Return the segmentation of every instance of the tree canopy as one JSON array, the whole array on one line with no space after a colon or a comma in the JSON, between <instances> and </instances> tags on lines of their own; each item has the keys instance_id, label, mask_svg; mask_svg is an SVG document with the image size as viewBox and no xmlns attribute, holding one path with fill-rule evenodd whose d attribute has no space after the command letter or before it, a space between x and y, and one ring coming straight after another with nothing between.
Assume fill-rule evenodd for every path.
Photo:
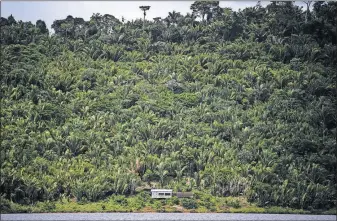
<instances>
[{"instance_id":1,"label":"tree canopy","mask_svg":"<svg viewBox=\"0 0 337 221\"><path fill-rule=\"evenodd\" d=\"M96 201L112 195L134 195L139 187L163 187L181 191L202 191L217 196L243 196L261 206L278 206L302 209L328 209L336 207L336 43L336 2L315 2L311 11L304 10L290 2L273 2L265 7L259 5L236 11L219 7L219 2L198 2L191 4L191 13L184 15L174 11L165 18L152 21L139 19L123 22L111 15L94 14L88 21L70 16L53 22L54 34L50 34L44 21L30 22L16 21L13 16L1 19L1 184L1 197L19 204L32 204L42 201L54 201L62 197L75 198L79 201Z\"/></svg>"}]
</instances>

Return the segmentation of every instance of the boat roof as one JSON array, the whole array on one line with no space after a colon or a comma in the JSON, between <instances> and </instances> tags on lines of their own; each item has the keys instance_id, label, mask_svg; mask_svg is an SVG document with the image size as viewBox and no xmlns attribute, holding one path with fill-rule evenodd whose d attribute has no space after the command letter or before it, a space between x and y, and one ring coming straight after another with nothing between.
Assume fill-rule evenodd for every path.
<instances>
[{"instance_id":1,"label":"boat roof","mask_svg":"<svg viewBox=\"0 0 337 221\"><path fill-rule=\"evenodd\" d=\"M151 189L151 192L172 192L172 189Z\"/></svg>"}]
</instances>

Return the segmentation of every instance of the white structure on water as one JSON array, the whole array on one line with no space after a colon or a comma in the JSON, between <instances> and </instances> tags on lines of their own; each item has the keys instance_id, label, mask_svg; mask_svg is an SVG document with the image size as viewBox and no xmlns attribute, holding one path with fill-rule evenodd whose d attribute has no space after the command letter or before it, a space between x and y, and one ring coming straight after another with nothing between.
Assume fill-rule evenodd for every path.
<instances>
[{"instance_id":1,"label":"white structure on water","mask_svg":"<svg viewBox=\"0 0 337 221\"><path fill-rule=\"evenodd\" d=\"M151 197L154 198L171 198L172 196L172 189L151 189Z\"/></svg>"}]
</instances>

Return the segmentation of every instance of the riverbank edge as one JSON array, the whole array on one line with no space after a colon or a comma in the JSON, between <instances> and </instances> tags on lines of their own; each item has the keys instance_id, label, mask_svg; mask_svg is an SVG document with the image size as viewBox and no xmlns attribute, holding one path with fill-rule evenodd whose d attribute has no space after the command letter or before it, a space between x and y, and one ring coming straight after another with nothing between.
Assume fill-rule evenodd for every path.
<instances>
[{"instance_id":1,"label":"riverbank edge","mask_svg":"<svg viewBox=\"0 0 337 221\"><path fill-rule=\"evenodd\" d=\"M322 211L312 210L314 211L294 209L285 207L258 207L254 206L248 207L236 208L218 209L215 211L210 210L203 207L200 207L196 209L190 209L182 208L181 206L169 206L166 205L159 208L155 209L151 207L147 206L140 209L131 208L109 209L105 209L102 207L103 203L94 203L78 204L80 203L63 204L61 208L59 203L57 203L54 208L48 209L45 204L41 204L37 206L27 206L11 203L9 210L5 209L2 204L1 207L0 214L28 213L52 214L55 213L202 213L242 213L246 214L250 213L259 214L291 214L314 215L337 215L337 210L333 209ZM180 209L176 208L180 207Z\"/></svg>"}]
</instances>

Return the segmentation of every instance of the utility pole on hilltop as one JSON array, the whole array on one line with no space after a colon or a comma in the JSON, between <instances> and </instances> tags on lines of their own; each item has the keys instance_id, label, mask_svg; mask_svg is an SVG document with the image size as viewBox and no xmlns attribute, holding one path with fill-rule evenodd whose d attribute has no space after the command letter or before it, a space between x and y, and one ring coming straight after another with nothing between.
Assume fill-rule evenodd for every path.
<instances>
[{"instance_id":1,"label":"utility pole on hilltop","mask_svg":"<svg viewBox=\"0 0 337 221\"><path fill-rule=\"evenodd\" d=\"M146 11L150 9L150 6L141 6L139 7L143 12L144 16L143 25L143 30L145 26L145 23Z\"/></svg>"}]
</instances>

